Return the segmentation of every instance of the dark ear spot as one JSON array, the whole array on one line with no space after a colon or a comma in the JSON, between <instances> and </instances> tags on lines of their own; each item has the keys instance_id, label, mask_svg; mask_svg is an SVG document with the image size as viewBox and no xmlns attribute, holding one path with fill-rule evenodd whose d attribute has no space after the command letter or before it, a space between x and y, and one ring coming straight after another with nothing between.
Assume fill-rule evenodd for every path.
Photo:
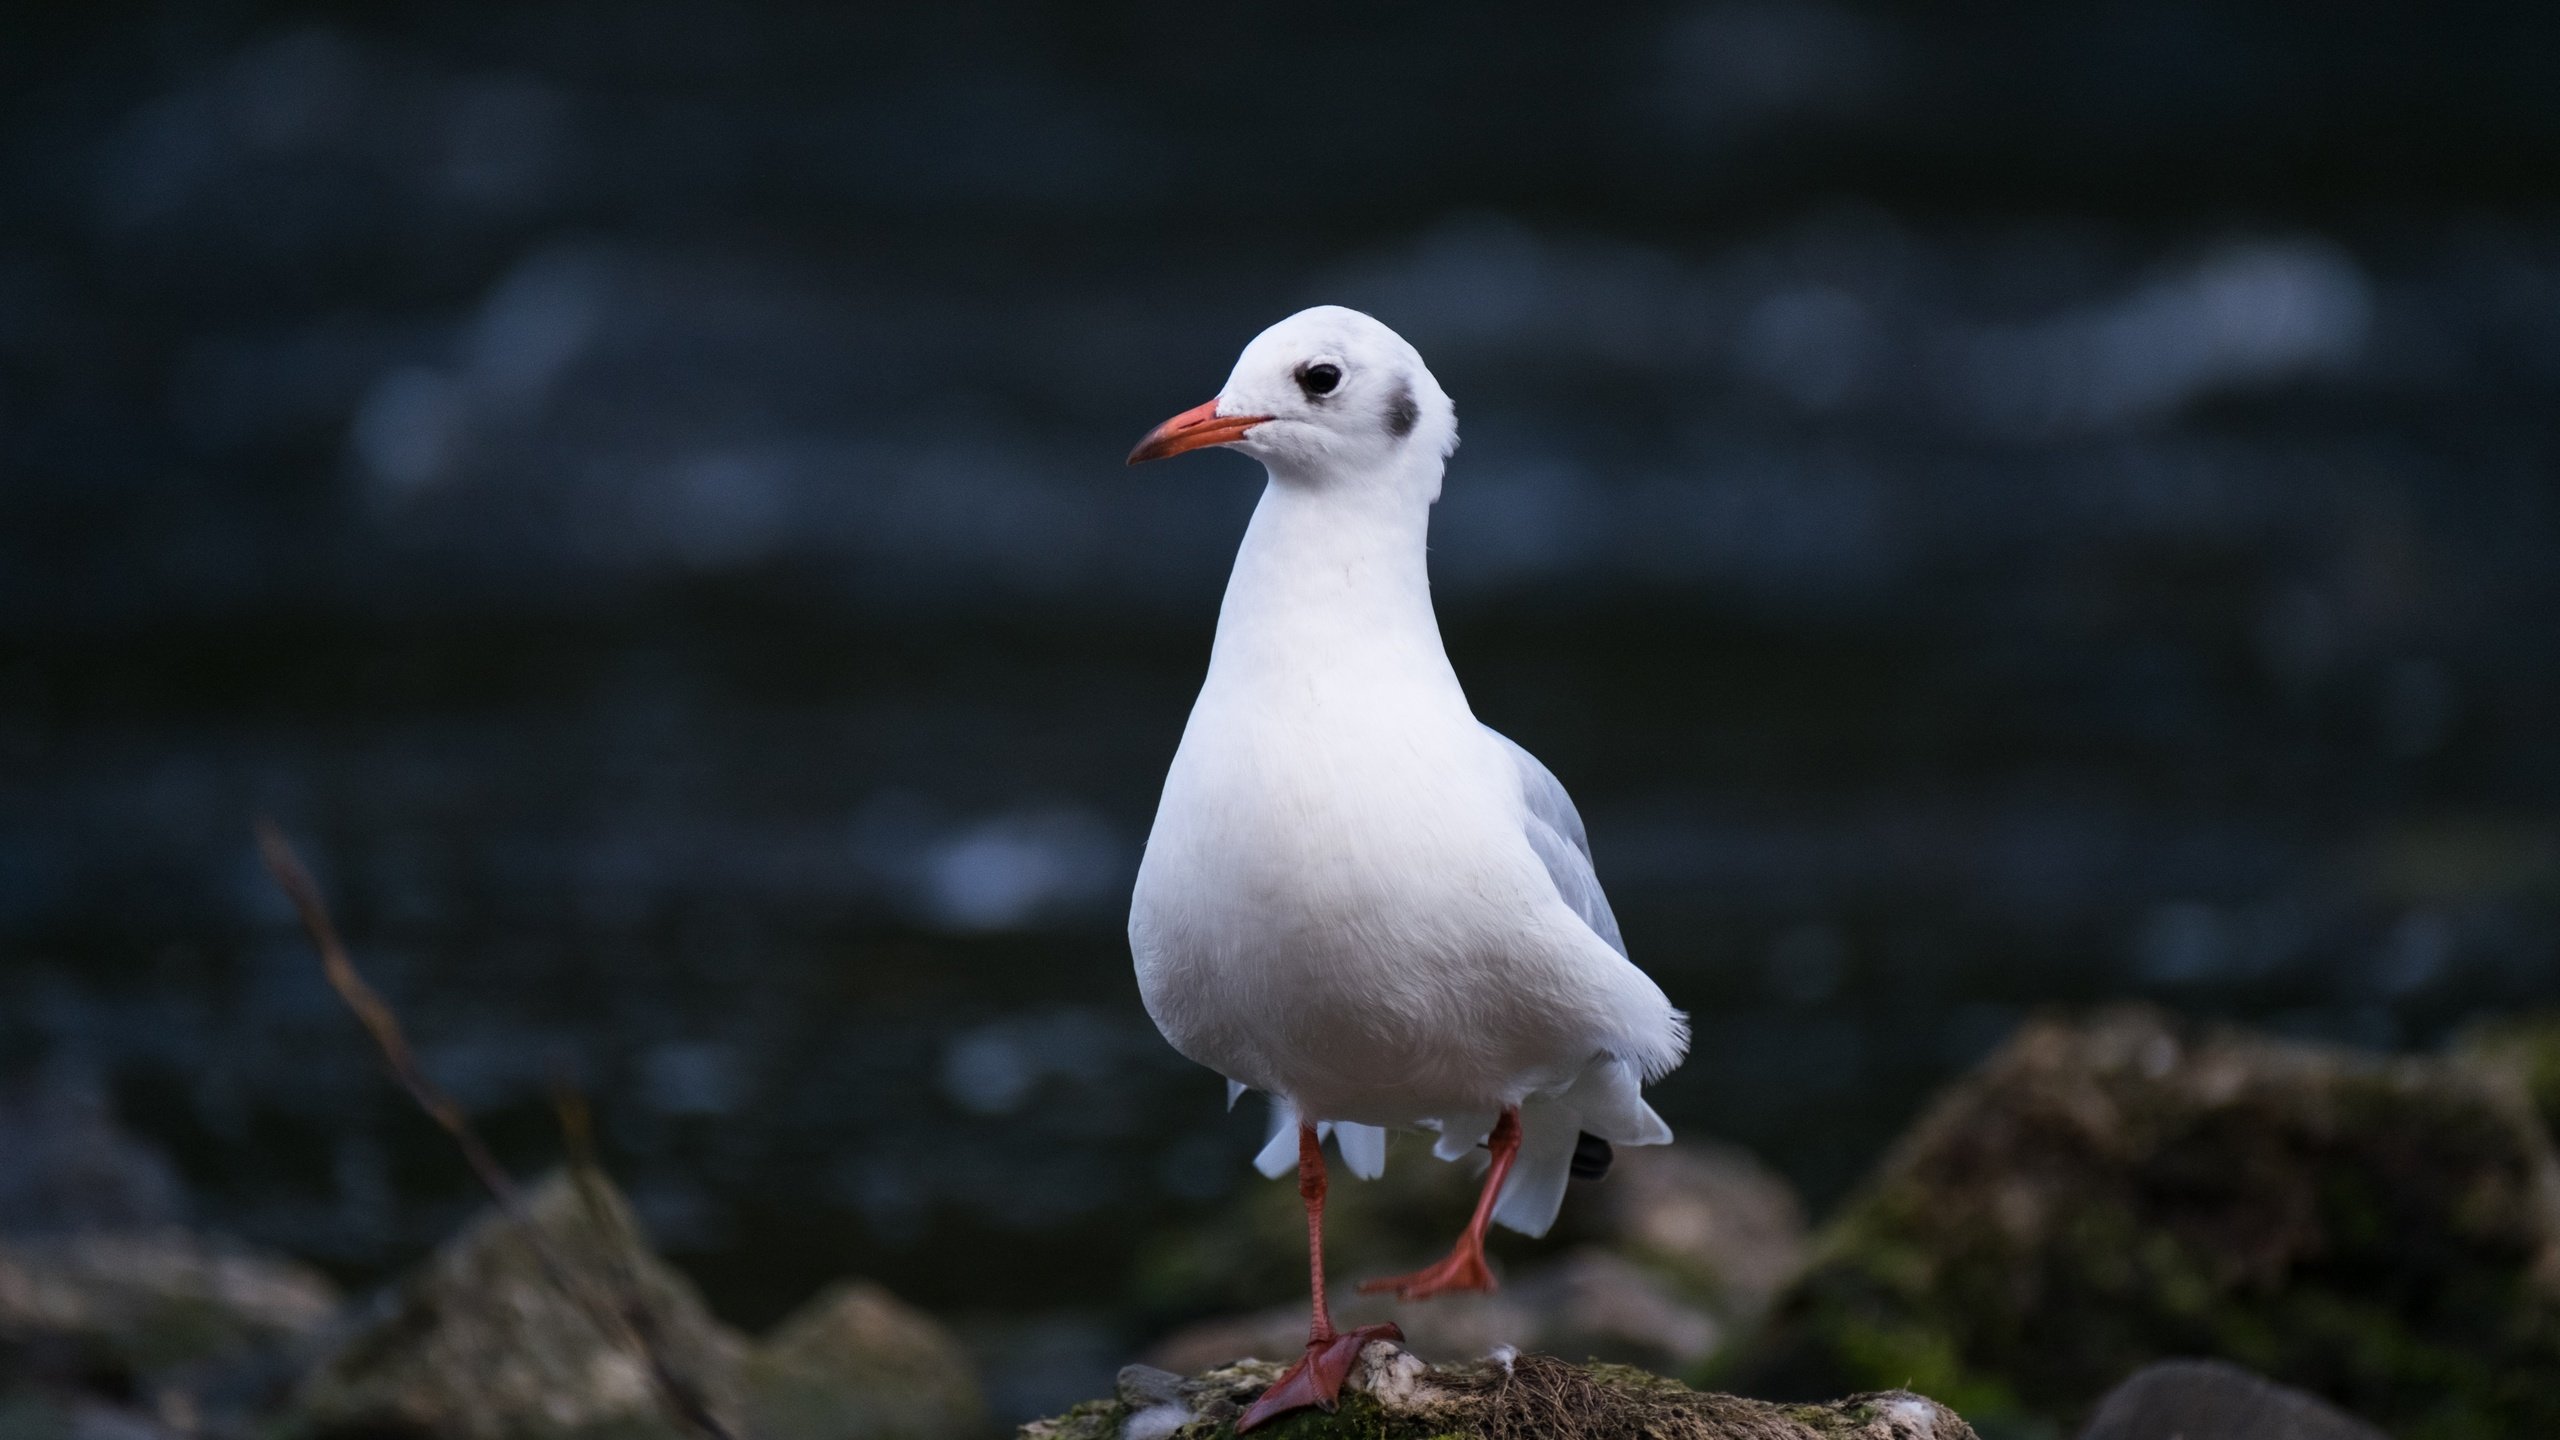
<instances>
[{"instance_id":1,"label":"dark ear spot","mask_svg":"<svg viewBox=\"0 0 2560 1440\"><path fill-rule=\"evenodd\" d=\"M1419 408L1410 386L1400 386L1389 402L1386 412L1386 422L1391 433L1399 439L1409 434L1418 422Z\"/></svg>"}]
</instances>

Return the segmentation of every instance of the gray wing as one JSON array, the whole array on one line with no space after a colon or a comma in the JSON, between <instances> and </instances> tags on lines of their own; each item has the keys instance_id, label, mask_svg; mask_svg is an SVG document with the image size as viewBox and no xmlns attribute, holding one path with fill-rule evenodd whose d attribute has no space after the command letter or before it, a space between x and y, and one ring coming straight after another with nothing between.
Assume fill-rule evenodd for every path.
<instances>
[{"instance_id":1,"label":"gray wing","mask_svg":"<svg viewBox=\"0 0 2560 1440\"><path fill-rule=\"evenodd\" d=\"M1526 836L1545 867L1560 896L1600 938L1623 957L1627 952L1620 930L1596 875L1584 824L1562 783L1529 751L1487 726L1486 731L1510 752L1517 768L1527 807Z\"/></svg>"}]
</instances>

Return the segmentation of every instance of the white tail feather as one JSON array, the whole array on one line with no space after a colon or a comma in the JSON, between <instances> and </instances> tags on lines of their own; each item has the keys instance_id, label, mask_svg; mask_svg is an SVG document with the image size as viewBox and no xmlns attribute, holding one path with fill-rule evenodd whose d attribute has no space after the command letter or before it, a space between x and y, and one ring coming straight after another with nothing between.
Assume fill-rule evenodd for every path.
<instances>
[{"instance_id":1,"label":"white tail feather","mask_svg":"<svg viewBox=\"0 0 2560 1440\"><path fill-rule=\"evenodd\" d=\"M1356 1177L1365 1180L1378 1178L1383 1172L1386 1136L1383 1128L1346 1122L1318 1122L1318 1141L1331 1137L1346 1168ZM1291 1172L1298 1164L1298 1115L1289 1103L1274 1095L1271 1102L1270 1128L1266 1142L1254 1158L1254 1168L1267 1177L1278 1178Z\"/></svg>"},{"instance_id":2,"label":"white tail feather","mask_svg":"<svg viewBox=\"0 0 2560 1440\"><path fill-rule=\"evenodd\" d=\"M1434 1147L1435 1156L1444 1161L1459 1161L1479 1151L1484 1144L1497 1117L1490 1113L1444 1116L1439 1123L1439 1137Z\"/></svg>"},{"instance_id":3,"label":"white tail feather","mask_svg":"<svg viewBox=\"0 0 2560 1440\"><path fill-rule=\"evenodd\" d=\"M1613 1143L1637 1146L1669 1143L1670 1129L1642 1098L1634 1069L1615 1056L1597 1056L1571 1084L1553 1095L1531 1097L1521 1105L1522 1144L1492 1217L1505 1227L1535 1237L1550 1229L1561 1204L1577 1142L1585 1131Z\"/></svg>"},{"instance_id":4,"label":"white tail feather","mask_svg":"<svg viewBox=\"0 0 2560 1440\"><path fill-rule=\"evenodd\" d=\"M1333 1127L1333 1137L1342 1160L1354 1176L1363 1180L1376 1179L1384 1172L1386 1133L1382 1128L1349 1122L1337 1122Z\"/></svg>"},{"instance_id":5,"label":"white tail feather","mask_svg":"<svg viewBox=\"0 0 2560 1440\"><path fill-rule=\"evenodd\" d=\"M1562 1098L1532 1097L1520 1106L1522 1142L1494 1210L1495 1223L1533 1237L1547 1233L1560 1209L1580 1128L1578 1113Z\"/></svg>"},{"instance_id":6,"label":"white tail feather","mask_svg":"<svg viewBox=\"0 0 2560 1440\"><path fill-rule=\"evenodd\" d=\"M1531 1096L1521 1104L1522 1143L1493 1213L1496 1223L1534 1237L1550 1229L1561 1205L1578 1139L1585 1132L1618 1145L1641 1146L1669 1143L1673 1132L1643 1098L1636 1068L1615 1055L1597 1055L1570 1084L1551 1094ZM1373 1179L1383 1174L1386 1136L1383 1128L1350 1122L1320 1122L1318 1138L1332 1137L1344 1166L1358 1179ZM1432 1153L1444 1161L1486 1160L1483 1148L1496 1117L1462 1113L1424 1122L1439 1132ZM1297 1116L1293 1107L1275 1095L1271 1102L1269 1135L1253 1163L1262 1174L1278 1179L1297 1164Z\"/></svg>"},{"instance_id":7,"label":"white tail feather","mask_svg":"<svg viewBox=\"0 0 2560 1440\"><path fill-rule=\"evenodd\" d=\"M1254 1159L1254 1167L1266 1177L1278 1178L1296 1168L1298 1152L1296 1111L1286 1101L1273 1095L1270 1107L1270 1131L1265 1144Z\"/></svg>"}]
</instances>

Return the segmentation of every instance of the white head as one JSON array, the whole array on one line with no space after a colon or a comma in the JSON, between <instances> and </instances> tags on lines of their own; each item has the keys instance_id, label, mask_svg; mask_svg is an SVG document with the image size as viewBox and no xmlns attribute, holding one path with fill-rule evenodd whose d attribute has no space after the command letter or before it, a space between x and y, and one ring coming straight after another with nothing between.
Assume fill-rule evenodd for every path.
<instances>
[{"instance_id":1,"label":"white head","mask_svg":"<svg viewBox=\"0 0 2560 1440\"><path fill-rule=\"evenodd\" d=\"M1246 347L1217 399L1170 419L1145 437L1128 458L1134 464L1212 445L1232 447L1263 461L1277 480L1312 485L1356 479L1413 477L1436 495L1440 471L1458 442L1454 406L1412 346L1380 321L1340 306L1318 306L1293 315L1267 329Z\"/></svg>"}]
</instances>

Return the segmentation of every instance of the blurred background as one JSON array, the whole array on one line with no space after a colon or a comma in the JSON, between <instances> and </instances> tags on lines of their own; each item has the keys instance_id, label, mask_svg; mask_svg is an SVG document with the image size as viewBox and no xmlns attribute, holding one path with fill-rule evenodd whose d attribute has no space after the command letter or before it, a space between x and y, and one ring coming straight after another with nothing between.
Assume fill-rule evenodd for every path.
<instances>
[{"instance_id":1,"label":"blurred background","mask_svg":"<svg viewBox=\"0 0 2560 1440\"><path fill-rule=\"evenodd\" d=\"M1611 7L852 6L674 0L298 5L14 5L0 24L0 1108L110 1110L148 1144L150 1202L371 1281L414 1259L480 1202L468 1172L383 1077L251 851L250 817L273 814L302 845L429 1063L528 1170L558 1151L546 1094L566 1074L596 1099L606 1156L665 1245L732 1319L761 1325L850 1269L964 1324L1015 1414L1093 1392L1140 1339L1121 1296L1143 1244L1244 1189L1262 1120L1164 1047L1139 1008L1120 931L1136 858L1259 474L1235 456L1124 471L1136 435L1213 393L1244 340L1305 303L1361 306L1412 338L1459 403L1463 438L1434 530L1440 615L1479 714L1541 754L1577 794L1634 954L1696 1018L1697 1050L1657 1099L1675 1126L1751 1146L1822 1209L1849 1188L1923 1099L2039 1005L2126 996L2372 1047L2427 1048L2481 1016L2560 998L2560 13L2547 5L1708 3Z\"/></svg>"}]
</instances>

